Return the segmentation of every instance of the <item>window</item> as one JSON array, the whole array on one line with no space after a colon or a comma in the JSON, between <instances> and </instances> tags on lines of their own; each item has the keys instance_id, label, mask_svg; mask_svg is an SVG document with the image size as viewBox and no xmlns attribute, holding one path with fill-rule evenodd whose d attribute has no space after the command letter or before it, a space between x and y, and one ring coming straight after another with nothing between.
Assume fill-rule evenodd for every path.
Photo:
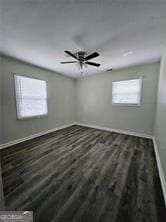
<instances>
[{"instance_id":1,"label":"window","mask_svg":"<svg viewBox=\"0 0 166 222\"><path fill-rule=\"evenodd\" d=\"M140 105L141 101L141 96L142 84L142 80L141 78L139 79L135 79L131 80L121 81L113 82L112 85L112 104L117 105Z\"/></svg>"},{"instance_id":2,"label":"window","mask_svg":"<svg viewBox=\"0 0 166 222\"><path fill-rule=\"evenodd\" d=\"M47 109L47 90L46 81L31 78L22 76L15 75L14 77L15 83L16 102L17 110L17 115L18 119L47 115L48 110Z\"/></svg>"}]
</instances>

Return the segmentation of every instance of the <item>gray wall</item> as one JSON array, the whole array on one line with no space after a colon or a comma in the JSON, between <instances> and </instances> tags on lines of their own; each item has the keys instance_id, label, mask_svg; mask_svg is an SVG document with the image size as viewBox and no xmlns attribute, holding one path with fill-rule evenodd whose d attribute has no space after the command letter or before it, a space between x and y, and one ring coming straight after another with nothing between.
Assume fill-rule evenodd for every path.
<instances>
[{"instance_id":1,"label":"gray wall","mask_svg":"<svg viewBox=\"0 0 166 222\"><path fill-rule=\"evenodd\" d=\"M77 81L76 87L77 103L77 121L81 123L94 125L116 129L124 130L138 133L147 134L152 134L155 112L157 89L159 67L159 63L153 63L155 64L142 65L104 73L97 75L83 78ZM136 78L140 78L138 77L143 76L143 88L142 103L140 107L123 107L112 106L111 101L111 93L112 81L122 80Z\"/></svg>"},{"instance_id":2,"label":"gray wall","mask_svg":"<svg viewBox=\"0 0 166 222\"><path fill-rule=\"evenodd\" d=\"M6 57L2 57L2 64L0 72L3 79L2 84L3 86L0 93L2 97L1 99L2 103L2 115L3 121L1 125L3 131L2 134L1 143L6 143L6 142L32 135L40 132L45 131L61 126L75 122L75 80L61 75L23 63ZM15 103L14 88L13 73L17 73L23 75L39 78L47 81L48 95L48 116L46 117L29 119L25 120L16 120L16 110Z\"/></svg>"},{"instance_id":3,"label":"gray wall","mask_svg":"<svg viewBox=\"0 0 166 222\"><path fill-rule=\"evenodd\" d=\"M1 57L2 63L0 73L2 87L0 87L1 104L2 112L0 116L2 135L0 144L28 136L60 126L72 123L76 121L82 123L94 125L135 132L139 133L152 134L154 116L155 112L159 63L157 63L132 67L105 73L76 80L42 69L5 57ZM39 78L46 80L48 84L48 109L49 115L46 117L23 120L17 120L16 113L14 90L13 73ZM134 78L138 78L143 75L143 88L142 105L139 107L122 107L112 106L111 101L111 91L112 81Z\"/></svg>"},{"instance_id":4,"label":"gray wall","mask_svg":"<svg viewBox=\"0 0 166 222\"><path fill-rule=\"evenodd\" d=\"M159 76L158 93L157 102L156 117L154 129L154 133L157 144L161 162L164 174L165 174L165 181L166 179L166 54L164 54L161 61L160 72Z\"/></svg>"},{"instance_id":5,"label":"gray wall","mask_svg":"<svg viewBox=\"0 0 166 222\"><path fill-rule=\"evenodd\" d=\"M2 65L2 59L0 56L0 141L2 141L2 72L3 74ZM0 211L4 210L4 202L3 187L2 181L1 170L1 152L0 154Z\"/></svg>"},{"instance_id":6,"label":"gray wall","mask_svg":"<svg viewBox=\"0 0 166 222\"><path fill-rule=\"evenodd\" d=\"M3 70L2 63L2 59L0 56L0 144L2 140L2 76Z\"/></svg>"}]
</instances>

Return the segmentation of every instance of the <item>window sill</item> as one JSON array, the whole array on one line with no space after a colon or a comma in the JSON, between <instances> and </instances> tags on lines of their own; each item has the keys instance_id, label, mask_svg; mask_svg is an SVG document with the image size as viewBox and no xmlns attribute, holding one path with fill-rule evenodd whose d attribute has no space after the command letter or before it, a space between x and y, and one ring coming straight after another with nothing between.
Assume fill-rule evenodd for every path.
<instances>
[{"instance_id":1,"label":"window sill","mask_svg":"<svg viewBox=\"0 0 166 222\"><path fill-rule=\"evenodd\" d=\"M125 104L121 103L112 103L112 106L119 107L139 107L142 105L140 104L127 104L123 103Z\"/></svg>"},{"instance_id":2,"label":"window sill","mask_svg":"<svg viewBox=\"0 0 166 222\"><path fill-rule=\"evenodd\" d=\"M47 114L40 115L27 117L16 117L18 118L16 119L20 121L25 120L38 119L43 118L48 116L48 112Z\"/></svg>"}]
</instances>

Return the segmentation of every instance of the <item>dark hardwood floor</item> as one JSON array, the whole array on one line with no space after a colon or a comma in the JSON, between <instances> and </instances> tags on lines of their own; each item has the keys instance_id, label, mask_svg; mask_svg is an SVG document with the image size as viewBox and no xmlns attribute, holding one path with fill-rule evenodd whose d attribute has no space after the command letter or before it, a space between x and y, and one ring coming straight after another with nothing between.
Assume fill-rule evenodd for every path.
<instances>
[{"instance_id":1,"label":"dark hardwood floor","mask_svg":"<svg viewBox=\"0 0 166 222\"><path fill-rule=\"evenodd\" d=\"M164 203L156 162L153 149L153 145L151 140L116 133L78 126L74 126L16 145L1 151L2 178L3 178L5 201L6 210L34 210L34 222L162 222L166 221Z\"/></svg>"}]
</instances>

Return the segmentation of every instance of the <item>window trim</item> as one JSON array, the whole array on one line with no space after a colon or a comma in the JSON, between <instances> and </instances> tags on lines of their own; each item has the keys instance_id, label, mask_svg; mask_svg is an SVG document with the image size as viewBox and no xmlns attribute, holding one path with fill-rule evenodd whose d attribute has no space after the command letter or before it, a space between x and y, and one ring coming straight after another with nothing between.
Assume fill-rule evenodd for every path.
<instances>
[{"instance_id":1,"label":"window trim","mask_svg":"<svg viewBox=\"0 0 166 222\"><path fill-rule=\"evenodd\" d=\"M28 75L21 74L15 73L13 73L13 79L14 87L15 107L16 119L19 120L23 120L36 119L46 117L48 116L48 87L47 88L48 83L47 80L41 79L37 77L35 77ZM17 101L19 101L16 99L18 99L16 90L16 86L15 82L16 76L28 78L39 80L47 82L46 83L46 91L47 99L46 97L47 109L47 113L45 114L38 115L25 117L20 117L19 114L19 109Z\"/></svg>"},{"instance_id":2,"label":"window trim","mask_svg":"<svg viewBox=\"0 0 166 222\"><path fill-rule=\"evenodd\" d=\"M143 78L142 76L138 78L127 79L112 81L112 95L111 93L112 97L112 106L125 107L140 107L142 103L143 87ZM140 81L140 102L138 103L114 103L113 100L113 83L117 82L128 81L133 80L137 80L139 79Z\"/></svg>"}]
</instances>

